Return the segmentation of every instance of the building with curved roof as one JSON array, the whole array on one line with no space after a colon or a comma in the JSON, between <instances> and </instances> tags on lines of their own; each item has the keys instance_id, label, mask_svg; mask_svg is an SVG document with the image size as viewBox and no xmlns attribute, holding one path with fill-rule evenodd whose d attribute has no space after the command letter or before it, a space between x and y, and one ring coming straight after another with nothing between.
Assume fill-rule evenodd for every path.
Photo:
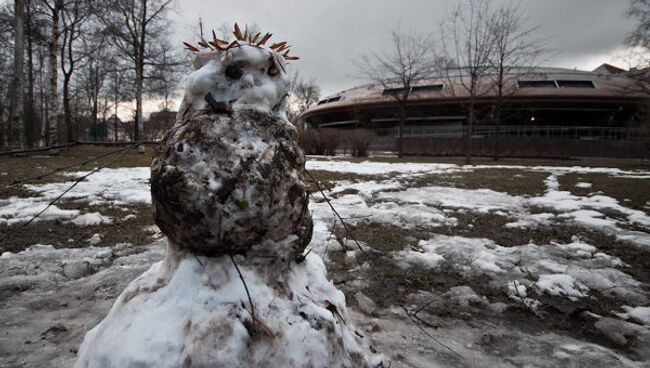
<instances>
[{"instance_id":1,"label":"building with curved roof","mask_svg":"<svg viewBox=\"0 0 650 368\"><path fill-rule=\"evenodd\" d=\"M563 140L602 141L638 140L647 136L641 127L646 121L646 107L650 101L650 97L639 88L637 82L620 69L606 64L591 72L556 68L510 68L503 79L502 97L497 92L495 71L488 72L479 79L478 90L474 97L476 123L472 136L477 139L480 154L481 144L485 144L487 153L497 135L505 143L504 154L518 154L507 150L508 138L544 140L557 145ZM454 139L458 140L466 134L467 108L472 96L468 93L469 75L465 68L458 68L415 82L410 89L403 132L407 151L411 149L410 153L447 154L460 153L460 142L452 143ZM387 149L394 141L400 120L399 104L394 95L406 92L401 85L396 84L369 84L349 89L322 99L303 114L303 119L311 128L367 128L375 131ZM569 152L560 156L589 154L589 152ZM497 128L496 113L498 105L501 118ZM635 155L640 152L621 153L625 156ZM446 147L444 153L436 148L442 146ZM418 147L429 146L425 151ZM451 149L455 143L458 149Z\"/></svg>"}]
</instances>

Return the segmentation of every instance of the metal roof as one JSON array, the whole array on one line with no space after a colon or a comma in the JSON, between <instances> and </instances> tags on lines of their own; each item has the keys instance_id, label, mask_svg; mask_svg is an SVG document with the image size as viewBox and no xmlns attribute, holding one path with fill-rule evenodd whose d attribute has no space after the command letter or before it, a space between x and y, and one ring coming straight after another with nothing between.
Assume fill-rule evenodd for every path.
<instances>
[{"instance_id":1,"label":"metal roof","mask_svg":"<svg viewBox=\"0 0 650 368\"><path fill-rule=\"evenodd\" d=\"M551 67L519 67L508 68L505 83L509 95L520 98L548 97L553 98L598 98L647 99L648 96L635 90L635 81L624 75L614 75L598 72L593 72ZM438 84L444 84L443 90L424 89L420 92L411 92L409 100L413 102L424 101L438 101L448 99L465 98L470 95L463 86L467 81L469 75L468 68L455 68L448 70L442 71L431 77L414 82L412 86L430 86ZM312 106L304 115L338 108L357 105L395 103L395 98L384 94L385 87L380 84L368 84L348 89L321 99L320 104ZM496 76L496 69L487 67L481 76L479 96L483 98L491 98L496 94L492 77ZM519 88L518 81L549 81L549 88ZM400 83L387 84L387 88L400 88ZM581 83L589 80L591 84Z\"/></svg>"}]
</instances>

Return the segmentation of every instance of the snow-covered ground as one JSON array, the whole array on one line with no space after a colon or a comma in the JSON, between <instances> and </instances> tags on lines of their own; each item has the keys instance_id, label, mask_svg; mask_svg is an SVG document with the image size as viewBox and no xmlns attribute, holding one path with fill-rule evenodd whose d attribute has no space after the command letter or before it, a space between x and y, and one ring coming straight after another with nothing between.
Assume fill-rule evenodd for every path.
<instances>
[{"instance_id":1,"label":"snow-covered ground","mask_svg":"<svg viewBox=\"0 0 650 368\"><path fill-rule=\"evenodd\" d=\"M650 172L609 168L532 166L461 166L445 164L364 162L354 163L342 160L308 160L307 170L362 175L358 179L334 180L327 193L338 212L351 225L377 224L411 231L414 235L386 250L378 250L369 243L363 243L364 253L334 234L332 226L340 226L328 204L313 192L310 208L315 219L312 251L324 258L334 279L353 280L339 284L358 309L350 314L379 351L391 359L393 367L472 366L530 366L535 367L650 366L650 291L646 272L632 269L626 250L639 257L650 257L650 217L647 210L635 209L605 193L591 192L593 182L579 181L574 186L587 195L561 189L558 178L571 174L596 174L641 181L650 180ZM105 316L113 300L130 281L163 256L163 246L155 233L149 246L114 245L110 247L59 248L38 244L18 253L3 252L0 259L0 366L70 366L83 334ZM148 183L149 168L105 169L83 181L66 196L70 201L95 205L125 206L150 202ZM413 185L414 179L481 171L491 169L511 170L513 176L541 172L545 177L543 194L515 195L492 188L471 189L441 185ZM372 296L374 263L365 256L381 257L395 270L409 276L419 272L434 279L455 275L453 286L393 290L401 298L398 305L375 300L369 306L363 297L354 298L358 290ZM0 200L0 223L12 227L24 223L72 182L25 186L34 196ZM112 218L99 210L67 210L52 206L39 220L69 222L79 226L103 226L110 230ZM480 216L500 219L500 234L531 232L530 239L517 244L501 244L493 237L459 235L474 226L465 219ZM535 242L533 233L561 228L577 232L566 239ZM597 234L614 243L607 247L584 236L584 232ZM420 312L409 320L403 308ZM589 332L570 330L578 325ZM67 174L74 178L84 174L80 172Z\"/></svg>"}]
</instances>

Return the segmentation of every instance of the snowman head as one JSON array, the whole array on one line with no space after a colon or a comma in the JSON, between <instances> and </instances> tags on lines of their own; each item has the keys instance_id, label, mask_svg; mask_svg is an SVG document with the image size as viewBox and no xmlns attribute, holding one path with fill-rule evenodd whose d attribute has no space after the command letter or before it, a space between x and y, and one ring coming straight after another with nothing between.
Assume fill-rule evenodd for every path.
<instances>
[{"instance_id":1,"label":"snowman head","mask_svg":"<svg viewBox=\"0 0 650 368\"><path fill-rule=\"evenodd\" d=\"M216 102L227 104L231 109L251 109L271 113L278 116L283 117L285 113L289 88L289 82L287 76L287 61L299 59L290 55L285 41L265 46L272 35L268 33L262 36L259 32L254 35L242 34L236 23L234 33L236 40L229 42L219 39L213 34L213 40L208 42L202 39L197 46L185 43L187 49L194 53L192 62L196 71L188 78L187 91L197 100L197 104L201 104L205 94L210 93Z\"/></svg>"}]
</instances>

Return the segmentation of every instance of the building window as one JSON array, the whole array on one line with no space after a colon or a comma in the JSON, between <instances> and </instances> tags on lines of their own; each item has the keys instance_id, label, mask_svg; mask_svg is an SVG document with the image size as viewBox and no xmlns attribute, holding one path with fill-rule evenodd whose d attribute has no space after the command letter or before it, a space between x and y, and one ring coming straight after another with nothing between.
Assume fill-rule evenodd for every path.
<instances>
[{"instance_id":1,"label":"building window","mask_svg":"<svg viewBox=\"0 0 650 368\"><path fill-rule=\"evenodd\" d=\"M430 85L414 86L410 89L412 93L425 92L440 92L444 89L444 85L442 84L436 84L434 85Z\"/></svg>"},{"instance_id":2,"label":"building window","mask_svg":"<svg viewBox=\"0 0 650 368\"><path fill-rule=\"evenodd\" d=\"M405 91L405 88L403 87L399 88L390 88L384 89L382 95L385 96L392 96L403 95Z\"/></svg>"},{"instance_id":3,"label":"building window","mask_svg":"<svg viewBox=\"0 0 650 368\"><path fill-rule=\"evenodd\" d=\"M520 80L516 83L518 84L518 88L557 88L557 86L554 80Z\"/></svg>"},{"instance_id":4,"label":"building window","mask_svg":"<svg viewBox=\"0 0 650 368\"><path fill-rule=\"evenodd\" d=\"M318 102L318 105L326 104L328 103L335 102L341 100L342 97L340 96L336 96L331 98L322 100Z\"/></svg>"},{"instance_id":5,"label":"building window","mask_svg":"<svg viewBox=\"0 0 650 368\"><path fill-rule=\"evenodd\" d=\"M444 88L444 84L437 84L433 85L428 85L412 86L410 89L410 93L418 93L437 92L441 92ZM388 88L384 89L382 95L385 96L393 96L404 95L406 90L403 86L399 88Z\"/></svg>"},{"instance_id":6,"label":"building window","mask_svg":"<svg viewBox=\"0 0 650 368\"><path fill-rule=\"evenodd\" d=\"M557 80L557 85L558 83L559 88L595 88L593 81L589 80Z\"/></svg>"}]
</instances>

